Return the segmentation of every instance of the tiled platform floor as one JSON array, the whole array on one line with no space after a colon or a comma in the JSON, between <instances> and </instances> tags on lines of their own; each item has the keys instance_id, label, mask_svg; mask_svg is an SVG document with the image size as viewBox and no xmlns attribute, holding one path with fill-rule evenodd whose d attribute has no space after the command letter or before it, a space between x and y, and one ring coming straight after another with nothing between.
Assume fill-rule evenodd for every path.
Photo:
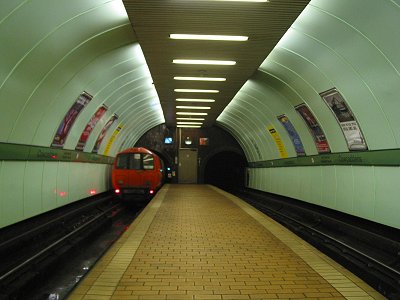
<instances>
[{"instance_id":1,"label":"tiled platform floor","mask_svg":"<svg viewBox=\"0 0 400 300\"><path fill-rule=\"evenodd\" d=\"M235 197L213 187L205 185L165 185L140 216L122 237L109 251L70 296L70 300L83 299L240 299L383 299L385 298L355 276L277 223Z\"/></svg>"}]
</instances>

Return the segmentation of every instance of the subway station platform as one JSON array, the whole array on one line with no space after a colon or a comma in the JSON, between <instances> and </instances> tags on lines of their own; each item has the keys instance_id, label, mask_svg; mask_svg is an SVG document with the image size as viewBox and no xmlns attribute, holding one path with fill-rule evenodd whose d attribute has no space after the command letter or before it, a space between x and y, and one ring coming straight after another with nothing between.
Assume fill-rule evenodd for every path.
<instances>
[{"instance_id":1,"label":"subway station platform","mask_svg":"<svg viewBox=\"0 0 400 300\"><path fill-rule=\"evenodd\" d=\"M124 234L90 272L68 298L72 300L87 299L233 299L386 299L367 284L276 222L239 199L223 191L209 185L165 185Z\"/></svg>"}]
</instances>

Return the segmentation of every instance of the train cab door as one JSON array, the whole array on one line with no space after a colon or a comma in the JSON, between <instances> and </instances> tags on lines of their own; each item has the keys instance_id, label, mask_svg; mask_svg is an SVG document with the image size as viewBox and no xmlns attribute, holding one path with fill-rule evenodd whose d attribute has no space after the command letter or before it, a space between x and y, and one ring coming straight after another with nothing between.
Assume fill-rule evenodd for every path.
<instances>
[{"instance_id":1,"label":"train cab door","mask_svg":"<svg viewBox=\"0 0 400 300\"><path fill-rule=\"evenodd\" d=\"M179 152L179 157L178 178L178 182L181 183L197 183L197 166L198 154L197 149L180 149Z\"/></svg>"},{"instance_id":2,"label":"train cab door","mask_svg":"<svg viewBox=\"0 0 400 300\"><path fill-rule=\"evenodd\" d=\"M130 186L135 187L144 186L144 181L145 183L143 176L144 171L142 168L142 161L141 154L139 153L133 153L131 157L130 168L132 170L129 174L130 178L129 177L130 185Z\"/></svg>"}]
</instances>

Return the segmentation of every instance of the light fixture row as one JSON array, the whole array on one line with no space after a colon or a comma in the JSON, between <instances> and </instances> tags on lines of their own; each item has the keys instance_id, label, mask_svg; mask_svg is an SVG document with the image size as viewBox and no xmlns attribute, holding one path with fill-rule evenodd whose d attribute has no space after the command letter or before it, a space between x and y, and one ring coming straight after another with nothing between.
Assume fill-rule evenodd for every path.
<instances>
[{"instance_id":1,"label":"light fixture row","mask_svg":"<svg viewBox=\"0 0 400 300\"><path fill-rule=\"evenodd\" d=\"M221 35L186 34L170 34L170 39L189 40L201 40L216 41L239 42L248 41L249 37L247 36ZM190 121L204 121L204 118L194 118L190 116L206 116L208 114L204 112L184 111L179 111L175 113L179 116L188 116L190 117L178 117L175 119L182 120L177 122L177 127L189 127L200 128L203 123L201 122L187 122ZM174 64L212 65L232 66L236 65L236 61L226 60L212 60L190 59L173 59ZM226 81L226 78L222 77L193 77L175 76L173 80L184 81L199 81L222 82ZM219 93L219 90L203 89L182 89L176 88L173 92L182 93ZM189 98L176 98L176 102L189 102L210 103L215 102L215 99ZM207 110L212 108L208 106L189 106L177 105L176 109ZM216 1L249 2L270 2L267 0L213 0Z\"/></svg>"}]
</instances>

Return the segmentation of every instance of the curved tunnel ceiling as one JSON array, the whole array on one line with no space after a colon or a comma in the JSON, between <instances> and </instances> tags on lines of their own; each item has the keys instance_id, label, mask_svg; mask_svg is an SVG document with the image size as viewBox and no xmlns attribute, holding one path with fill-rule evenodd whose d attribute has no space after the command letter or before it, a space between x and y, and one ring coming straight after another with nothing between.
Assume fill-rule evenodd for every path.
<instances>
[{"instance_id":1,"label":"curved tunnel ceiling","mask_svg":"<svg viewBox=\"0 0 400 300\"><path fill-rule=\"evenodd\" d=\"M241 87L254 72L307 4L310 0L276 0L268 2L213 1L207 0L193 1L133 0L123 0L134 30L142 47L159 95L166 120L166 126L176 126L176 111L183 112L200 111L191 109L176 109L176 105L193 106L208 106L212 108L206 111L204 126L212 126L219 115ZM238 36L248 36L248 41L183 40L170 38L171 34L219 35ZM213 65L179 64L172 63L174 59L197 60L212 60L235 61L236 65ZM226 78L226 81L218 82L183 80L174 80L174 77L197 77ZM176 102L176 98L195 99L214 99L214 103ZM175 92L175 89L198 89L219 91L217 93L201 93Z\"/></svg>"},{"instance_id":2,"label":"curved tunnel ceiling","mask_svg":"<svg viewBox=\"0 0 400 300\"><path fill-rule=\"evenodd\" d=\"M399 148L400 137L397 99L400 60L398 54L400 40L396 38L399 16L399 1L352 0L348 1L313 0L303 9L308 1L277 0L264 3L247 3L224 1L124 1L131 18L131 23L121 0L59 1L44 0L38 1L16 0L2 2L0 13L0 103L2 110L0 121L0 142L50 147L58 126L81 92L85 91L93 96L92 100L77 118L65 142L64 149L74 149L82 132L98 108L104 104L108 109L104 117L98 122L88 140L84 151L90 152L104 126L113 114L118 115L118 119L107 133L105 140L109 140L115 128L123 126L109 154L114 155L121 147L131 147L148 129L165 122L162 109L169 125L175 124L175 88L206 87L204 83L176 82L173 76L223 76L217 68L206 70L174 65L172 59L203 55L203 58L238 60L224 83L211 83L222 88L204 125L211 125L215 121L234 135L245 150L248 160L255 161L279 158L276 144L265 128L272 124L279 133L290 157L297 156L289 136L276 117L285 114L292 122L302 141L307 155L317 154L317 149L307 127L293 107L304 102L315 115L328 140L332 152L347 152L348 148L339 124L318 93L334 88L338 89L355 115L370 150ZM244 43L170 40L169 33L190 33L249 35L249 40ZM98 154L105 153L103 144ZM155 88L147 64L154 78Z\"/></svg>"},{"instance_id":3,"label":"curved tunnel ceiling","mask_svg":"<svg viewBox=\"0 0 400 300\"><path fill-rule=\"evenodd\" d=\"M400 61L398 53L399 39L393 36L399 25L399 1L367 1L361 0L343 1L312 0L251 78L245 84L217 120L220 125L234 134L244 148L250 162L280 158L276 145L266 129L270 124L279 132L289 157L297 157L291 140L277 117L284 114L291 120L302 141L307 155L317 154L316 146L306 125L294 107L304 102L314 114L326 136L332 152L349 152L344 135L334 115L321 98L320 93L335 88L341 93L358 122L369 150L388 149L398 148L400 140L400 125L398 99Z\"/></svg>"},{"instance_id":4,"label":"curved tunnel ceiling","mask_svg":"<svg viewBox=\"0 0 400 300\"><path fill-rule=\"evenodd\" d=\"M91 151L101 130L113 114L119 117L112 127L122 126L120 137L113 146L117 150L124 139L132 137L138 138L145 132L156 125L164 123L163 113L144 56L135 36L121 0L109 1L61 1L44 0L40 1L7 1L1 5L0 22L1 45L0 50L1 63L0 76L0 103L2 110L0 121L0 141L9 143L50 146L58 126L79 95L84 91L94 97L87 106L78 116L64 144L64 149L74 149L85 127L97 109L103 105L107 106L107 111L94 128L85 146L85 151ZM114 130L108 130L108 135Z\"/></svg>"}]
</instances>

